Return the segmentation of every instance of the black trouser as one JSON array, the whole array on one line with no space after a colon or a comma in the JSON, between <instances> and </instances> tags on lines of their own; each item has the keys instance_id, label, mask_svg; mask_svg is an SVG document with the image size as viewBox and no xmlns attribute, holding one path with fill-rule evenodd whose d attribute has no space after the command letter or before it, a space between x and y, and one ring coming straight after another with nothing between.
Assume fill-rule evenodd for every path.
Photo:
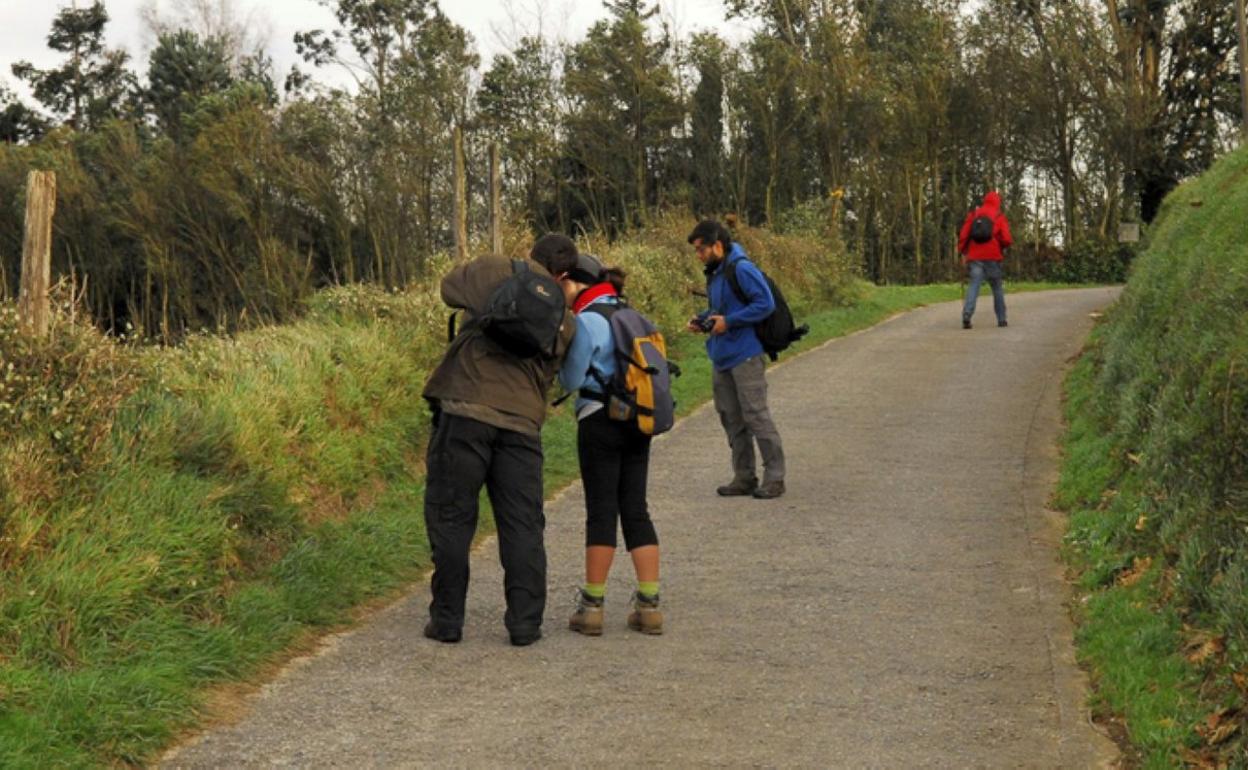
<instances>
[{"instance_id":1,"label":"black trouser","mask_svg":"<svg viewBox=\"0 0 1248 770\"><path fill-rule=\"evenodd\" d=\"M633 422L610 420L604 408L578 422L578 454L587 511L586 546L617 546L617 521L623 530L626 548L630 551L638 547L658 544L657 536L648 512L646 493L651 437L640 432Z\"/></svg>"},{"instance_id":2,"label":"black trouser","mask_svg":"<svg viewBox=\"0 0 1248 770\"><path fill-rule=\"evenodd\" d=\"M543 536L544 525L542 475L543 458L540 437L497 428L473 419L442 413L436 419L428 450L425 501L425 521L433 562L431 619L440 629L459 629L463 626L469 573L469 550L477 527L479 493L483 484L487 489L497 527L500 558L503 567L506 604L505 624L511 635L531 633L541 627L546 595L546 558Z\"/></svg>"}]
</instances>

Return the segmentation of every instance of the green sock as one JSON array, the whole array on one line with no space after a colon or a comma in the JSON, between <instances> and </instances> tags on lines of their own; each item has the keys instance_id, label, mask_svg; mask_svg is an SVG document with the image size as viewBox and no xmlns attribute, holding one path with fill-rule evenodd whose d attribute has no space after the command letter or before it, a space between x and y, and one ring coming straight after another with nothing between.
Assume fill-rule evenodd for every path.
<instances>
[{"instance_id":1,"label":"green sock","mask_svg":"<svg viewBox=\"0 0 1248 770\"><path fill-rule=\"evenodd\" d=\"M647 582L649 581L639 581L638 586L638 592L645 596L651 597L658 596L660 584L659 581Z\"/></svg>"},{"instance_id":2,"label":"green sock","mask_svg":"<svg viewBox=\"0 0 1248 770\"><path fill-rule=\"evenodd\" d=\"M601 600L605 597L606 583L587 583L584 586L583 590L586 595L592 598Z\"/></svg>"}]
</instances>

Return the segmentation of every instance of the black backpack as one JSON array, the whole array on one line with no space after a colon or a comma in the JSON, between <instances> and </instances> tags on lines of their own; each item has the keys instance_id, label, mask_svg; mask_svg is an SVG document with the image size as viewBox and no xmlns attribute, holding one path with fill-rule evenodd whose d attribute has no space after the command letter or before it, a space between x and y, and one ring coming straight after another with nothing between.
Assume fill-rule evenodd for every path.
<instances>
[{"instance_id":1,"label":"black backpack","mask_svg":"<svg viewBox=\"0 0 1248 770\"><path fill-rule=\"evenodd\" d=\"M995 227L995 217L991 217L985 214L975 217L972 222L969 233L969 238L976 243L986 243L992 240Z\"/></svg>"},{"instance_id":2,"label":"black backpack","mask_svg":"<svg viewBox=\"0 0 1248 770\"><path fill-rule=\"evenodd\" d=\"M772 361L778 360L778 354L809 332L808 324L796 325L790 309L780 289L768 275L759 268L770 290L775 302L775 309L768 317L756 323L754 330L764 350ZM744 304L749 304L749 299L740 286L736 273L736 260L732 260L725 267L725 277L734 294Z\"/></svg>"},{"instance_id":3,"label":"black backpack","mask_svg":"<svg viewBox=\"0 0 1248 770\"><path fill-rule=\"evenodd\" d=\"M553 356L566 309L563 293L556 281L548 275L530 270L525 260L512 260L512 273L492 291L482 314L462 326L465 330L471 327L480 327L484 334L508 351L520 357ZM453 312L448 322L448 342L455 337L455 314Z\"/></svg>"}]
</instances>

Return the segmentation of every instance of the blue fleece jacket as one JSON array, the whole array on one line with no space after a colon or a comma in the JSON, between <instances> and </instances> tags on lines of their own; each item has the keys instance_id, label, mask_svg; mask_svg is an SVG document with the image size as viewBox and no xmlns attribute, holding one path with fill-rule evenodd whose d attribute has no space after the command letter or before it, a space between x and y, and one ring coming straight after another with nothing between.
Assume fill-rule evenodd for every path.
<instances>
[{"instance_id":1,"label":"blue fleece jacket","mask_svg":"<svg viewBox=\"0 0 1248 770\"><path fill-rule=\"evenodd\" d=\"M717 314L724 316L728 329L722 334L709 336L706 343L708 356L717 371L727 371L764 352L753 328L754 324L768 317L775 310L775 300L761 271L750 261L741 245L734 242L730 251L708 275L707 291L710 308L701 317ZM743 303L732 289L725 275L725 266L734 261L737 280L749 302Z\"/></svg>"},{"instance_id":2,"label":"blue fleece jacket","mask_svg":"<svg viewBox=\"0 0 1248 770\"><path fill-rule=\"evenodd\" d=\"M599 304L619 304L616 296L603 296L594 300L576 315L577 331L569 347L558 376L561 385L568 393L582 389L598 393L603 393L603 387L589 372L592 367L605 381L610 381L616 370L613 342L609 323L606 317L597 312L587 312L589 307ZM602 402L583 398L578 395L574 406L579 419L601 408Z\"/></svg>"}]
</instances>

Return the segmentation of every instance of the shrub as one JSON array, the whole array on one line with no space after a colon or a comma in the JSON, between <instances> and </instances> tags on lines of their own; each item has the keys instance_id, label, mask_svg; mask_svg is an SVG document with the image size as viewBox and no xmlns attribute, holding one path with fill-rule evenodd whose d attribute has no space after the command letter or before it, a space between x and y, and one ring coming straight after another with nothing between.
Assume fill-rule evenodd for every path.
<instances>
[{"instance_id":1,"label":"shrub","mask_svg":"<svg viewBox=\"0 0 1248 770\"><path fill-rule=\"evenodd\" d=\"M1136 247L1131 244L1089 239L1076 242L1065 252L1045 261L1042 268L1044 280L1061 283L1122 283L1126 281L1128 269L1136 253Z\"/></svg>"},{"instance_id":2,"label":"shrub","mask_svg":"<svg viewBox=\"0 0 1248 770\"><path fill-rule=\"evenodd\" d=\"M17 309L13 303L0 303L0 434L7 438L0 449L0 504L27 504L49 500L55 490L46 488L46 483L63 484L66 475L77 475L99 463L99 447L111 431L119 406L137 387L142 377L137 357L115 339L103 335L73 307L68 290L61 286L54 288L49 335L40 339L19 333Z\"/></svg>"}]
</instances>

